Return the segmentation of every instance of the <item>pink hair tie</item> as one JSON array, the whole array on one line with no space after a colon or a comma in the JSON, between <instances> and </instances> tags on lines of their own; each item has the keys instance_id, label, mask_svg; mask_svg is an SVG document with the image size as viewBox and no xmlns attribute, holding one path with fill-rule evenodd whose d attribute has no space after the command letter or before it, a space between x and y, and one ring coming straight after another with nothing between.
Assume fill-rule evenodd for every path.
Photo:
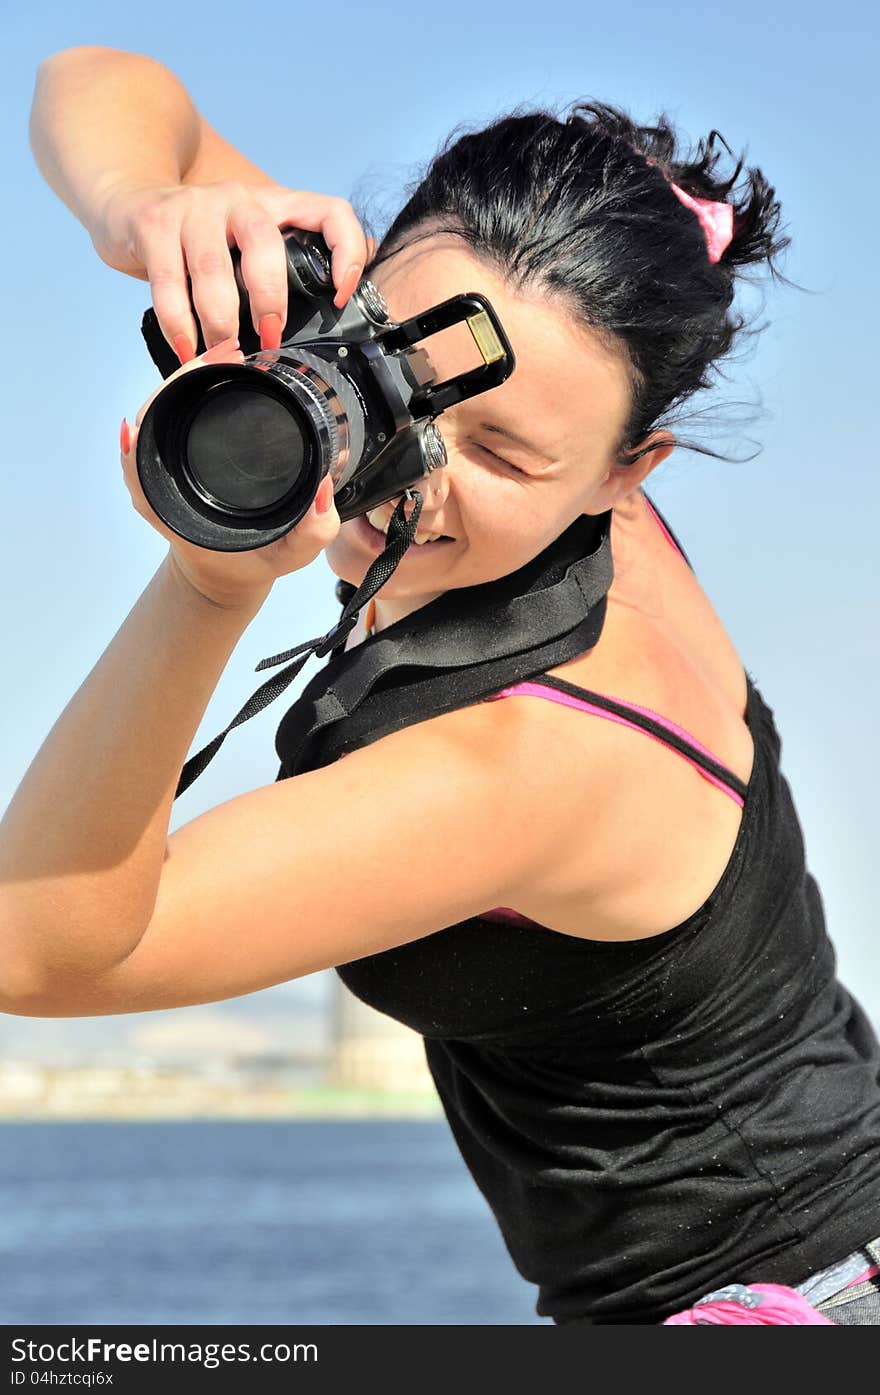
<instances>
[{"instance_id":1,"label":"pink hair tie","mask_svg":"<svg viewBox=\"0 0 880 1395\"><path fill-rule=\"evenodd\" d=\"M682 204L694 212L697 216L704 231L710 262L717 264L733 237L733 207L726 203L697 198L690 195L673 182L669 181L670 187Z\"/></svg>"}]
</instances>

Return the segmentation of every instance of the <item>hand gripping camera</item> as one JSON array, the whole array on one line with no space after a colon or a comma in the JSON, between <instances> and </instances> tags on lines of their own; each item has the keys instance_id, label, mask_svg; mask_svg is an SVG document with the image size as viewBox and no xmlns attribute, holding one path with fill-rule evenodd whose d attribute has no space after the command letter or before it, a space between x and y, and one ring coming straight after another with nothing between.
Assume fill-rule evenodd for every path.
<instances>
[{"instance_id":1,"label":"hand gripping camera","mask_svg":"<svg viewBox=\"0 0 880 1395\"><path fill-rule=\"evenodd\" d=\"M246 362L199 366L162 388L144 415L137 442L136 464L144 493L155 512L179 537L214 551L243 551L268 545L288 532L307 512L324 475L331 474L337 511L344 521L393 498L446 461L445 446L434 419L448 407L502 383L516 366L513 352L491 304L478 293L462 293L399 324L391 321L382 295L369 280L362 281L342 311L334 306L329 250L320 235L293 229L284 232L290 307L279 350L263 351L254 330L237 247L230 250L240 297L239 340ZM467 323L483 363L438 383L426 351L417 347L424 339L462 322ZM179 367L151 308L143 317L142 332L151 356L165 378ZM206 349L201 333L196 352Z\"/></svg>"}]
</instances>

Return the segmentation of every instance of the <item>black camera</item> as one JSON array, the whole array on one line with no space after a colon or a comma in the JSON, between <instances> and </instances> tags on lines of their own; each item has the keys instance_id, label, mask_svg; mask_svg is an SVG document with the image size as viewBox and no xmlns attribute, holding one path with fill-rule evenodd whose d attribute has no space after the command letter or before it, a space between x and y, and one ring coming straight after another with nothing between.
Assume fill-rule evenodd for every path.
<instances>
[{"instance_id":1,"label":"black camera","mask_svg":"<svg viewBox=\"0 0 880 1395\"><path fill-rule=\"evenodd\" d=\"M514 354L491 304L479 293L460 294L399 324L390 320L383 297L368 279L361 282L343 310L334 307L329 251L321 235L290 228L284 232L288 280L288 315L279 350L261 350L253 325L237 247L230 249L240 296L239 340L246 362L199 366L161 389L143 417L137 441L137 469L144 492L155 513L180 537L215 551L243 551L268 545L288 532L306 514L324 475L332 475L336 508L343 521L395 497L446 460L445 444L433 420L447 407L503 383L515 366ZM467 324L483 362L443 382L437 382L422 340L462 322ZM141 330L153 360L165 378L179 367L151 308L144 316ZM206 350L201 331L197 352Z\"/></svg>"}]
</instances>

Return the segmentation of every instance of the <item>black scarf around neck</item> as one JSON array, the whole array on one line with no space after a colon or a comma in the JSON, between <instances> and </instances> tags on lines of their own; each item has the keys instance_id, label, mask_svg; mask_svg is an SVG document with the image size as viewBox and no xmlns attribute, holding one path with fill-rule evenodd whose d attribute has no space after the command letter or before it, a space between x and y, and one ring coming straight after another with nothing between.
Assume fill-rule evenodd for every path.
<instances>
[{"instance_id":1,"label":"black scarf around neck","mask_svg":"<svg viewBox=\"0 0 880 1395\"><path fill-rule=\"evenodd\" d=\"M479 701L502 688L537 675L594 647L601 634L613 572L610 536L611 510L598 516L583 515L532 561L498 580L448 592L345 652L343 641L283 717L277 730L275 746L281 764L277 781L326 765L344 754L412 724ZM340 582L336 594L344 604L353 588Z\"/></svg>"}]
</instances>

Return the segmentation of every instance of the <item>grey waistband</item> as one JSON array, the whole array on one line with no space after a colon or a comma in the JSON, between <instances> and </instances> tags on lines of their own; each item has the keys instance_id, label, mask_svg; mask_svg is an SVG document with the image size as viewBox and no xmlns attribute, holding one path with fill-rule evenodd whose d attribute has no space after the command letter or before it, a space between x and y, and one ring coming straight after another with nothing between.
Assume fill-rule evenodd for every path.
<instances>
[{"instance_id":1,"label":"grey waistband","mask_svg":"<svg viewBox=\"0 0 880 1395\"><path fill-rule=\"evenodd\" d=\"M811 1275L794 1288L814 1306L837 1293L844 1288L864 1270L877 1261L876 1255L880 1245L880 1237L867 1243L870 1248L861 1248L854 1251L843 1259Z\"/></svg>"}]
</instances>

